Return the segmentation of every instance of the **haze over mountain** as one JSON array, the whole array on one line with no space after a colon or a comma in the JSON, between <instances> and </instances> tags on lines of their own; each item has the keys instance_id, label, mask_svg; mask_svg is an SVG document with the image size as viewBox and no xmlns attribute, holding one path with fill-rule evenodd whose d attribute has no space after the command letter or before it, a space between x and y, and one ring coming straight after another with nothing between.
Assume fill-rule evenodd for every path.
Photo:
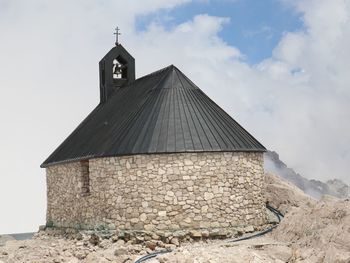
<instances>
[{"instance_id":1,"label":"haze over mountain","mask_svg":"<svg viewBox=\"0 0 350 263\"><path fill-rule=\"evenodd\" d=\"M329 195L334 196L340 198L350 198L350 187L342 181L338 179L332 179L325 182L313 179L309 180L304 177L287 166L284 162L279 159L279 155L273 151L269 151L264 155L265 171L278 175L288 181L292 183L309 195L317 199L321 198L324 195ZM317 175L314 176L317 177Z\"/></svg>"}]
</instances>

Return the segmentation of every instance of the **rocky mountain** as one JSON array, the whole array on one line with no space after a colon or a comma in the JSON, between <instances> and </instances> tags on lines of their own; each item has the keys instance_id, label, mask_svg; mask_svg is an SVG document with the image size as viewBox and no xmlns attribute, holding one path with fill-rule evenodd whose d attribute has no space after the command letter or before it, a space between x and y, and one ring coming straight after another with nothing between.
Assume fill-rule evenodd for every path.
<instances>
[{"instance_id":1,"label":"rocky mountain","mask_svg":"<svg viewBox=\"0 0 350 263\"><path fill-rule=\"evenodd\" d=\"M340 180L338 179L332 179L334 180L329 180L326 182L329 187L332 193L333 192L339 193L340 196L346 197L350 197L350 187L346 184Z\"/></svg>"},{"instance_id":2,"label":"rocky mountain","mask_svg":"<svg viewBox=\"0 0 350 263\"><path fill-rule=\"evenodd\" d=\"M329 195L334 196L340 198L350 198L350 187L339 179L335 179L324 182L317 180L309 180L297 173L291 168L288 167L284 162L279 159L279 155L273 151L268 151L265 155L265 171L270 172L276 174L295 185L306 193L319 200L323 195Z\"/></svg>"}]
</instances>

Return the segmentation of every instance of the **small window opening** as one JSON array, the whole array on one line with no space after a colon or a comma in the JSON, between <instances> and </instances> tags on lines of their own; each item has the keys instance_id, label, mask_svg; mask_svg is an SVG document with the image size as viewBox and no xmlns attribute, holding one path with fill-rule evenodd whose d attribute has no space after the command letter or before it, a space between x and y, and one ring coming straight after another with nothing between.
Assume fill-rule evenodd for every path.
<instances>
[{"instance_id":1,"label":"small window opening","mask_svg":"<svg viewBox=\"0 0 350 263\"><path fill-rule=\"evenodd\" d=\"M119 56L113 60L113 79L126 79L127 77L127 64L125 60L120 56Z\"/></svg>"},{"instance_id":2,"label":"small window opening","mask_svg":"<svg viewBox=\"0 0 350 263\"><path fill-rule=\"evenodd\" d=\"M89 161L87 160L80 162L81 166L81 181L82 179L81 186L81 192L82 196L85 196L90 194L90 184L89 167Z\"/></svg>"}]
</instances>

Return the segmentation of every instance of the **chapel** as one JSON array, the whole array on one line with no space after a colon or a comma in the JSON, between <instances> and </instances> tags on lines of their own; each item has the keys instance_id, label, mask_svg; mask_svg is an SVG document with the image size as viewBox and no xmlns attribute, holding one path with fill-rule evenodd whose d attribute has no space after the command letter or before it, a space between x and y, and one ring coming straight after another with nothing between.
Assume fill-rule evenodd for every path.
<instances>
[{"instance_id":1,"label":"chapel","mask_svg":"<svg viewBox=\"0 0 350 263\"><path fill-rule=\"evenodd\" d=\"M174 65L169 66L139 78L135 78L135 60L119 42L99 61L99 74L100 102L96 107L52 154L45 160L41 167L46 168L47 190L47 226L81 229L108 229L144 231L166 231L189 230L210 231L243 227L257 228L266 222L264 187L263 154L267 149L213 101Z\"/></svg>"}]
</instances>

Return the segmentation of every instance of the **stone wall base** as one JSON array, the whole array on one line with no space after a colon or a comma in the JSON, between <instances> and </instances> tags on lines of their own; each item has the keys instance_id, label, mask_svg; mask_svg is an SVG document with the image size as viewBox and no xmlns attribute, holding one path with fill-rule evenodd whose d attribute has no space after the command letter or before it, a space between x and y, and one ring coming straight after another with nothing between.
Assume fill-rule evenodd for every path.
<instances>
[{"instance_id":1,"label":"stone wall base","mask_svg":"<svg viewBox=\"0 0 350 263\"><path fill-rule=\"evenodd\" d=\"M41 227L41 232L47 235L54 236L62 236L71 239L78 239L82 235L97 236L101 239L125 240L125 242L129 242L133 244L137 244L153 240L159 240L166 244L171 244L173 239L176 239L179 243L211 239L221 239L236 238L242 236L243 234L250 233L257 231L261 231L268 228L268 224L257 227L250 226L246 227L228 228L201 229L193 230L180 230L169 232L171 231L157 231L131 230L111 230L107 229L83 230L79 230L75 228L45 227Z\"/></svg>"}]
</instances>

